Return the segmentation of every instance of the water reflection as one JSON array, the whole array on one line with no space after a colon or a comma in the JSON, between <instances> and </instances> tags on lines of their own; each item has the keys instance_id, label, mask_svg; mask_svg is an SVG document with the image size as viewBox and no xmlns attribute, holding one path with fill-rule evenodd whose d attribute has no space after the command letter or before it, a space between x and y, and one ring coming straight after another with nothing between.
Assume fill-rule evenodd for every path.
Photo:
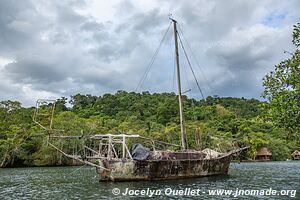
<instances>
[{"instance_id":1,"label":"water reflection","mask_svg":"<svg viewBox=\"0 0 300 200\"><path fill-rule=\"evenodd\" d=\"M187 179L174 180L154 181L126 182L111 183L113 182L98 182L98 177L94 168L86 167L79 168L77 167L51 167L29 168L20 168L0 169L0 195L1 199L127 199L131 198L135 199L148 198L146 197L124 196L120 195L114 196L111 191L117 187L122 194L128 190L153 190L151 191L160 190L165 191L166 189L173 190L177 195L179 190L184 190L187 188L194 190L198 189L205 192L214 189L224 189L236 191L237 189L252 190L259 190L271 188L275 190L300 190L300 162L280 162L258 163L251 163L231 164L229 174L230 175ZM195 196L195 199L241 199L241 197L225 196L210 196L201 192L200 198ZM256 197L244 195L242 199L289 199L290 196L263 196ZM192 196L176 196L154 195L155 199L192 199ZM300 199L299 193L295 199Z\"/></svg>"}]
</instances>

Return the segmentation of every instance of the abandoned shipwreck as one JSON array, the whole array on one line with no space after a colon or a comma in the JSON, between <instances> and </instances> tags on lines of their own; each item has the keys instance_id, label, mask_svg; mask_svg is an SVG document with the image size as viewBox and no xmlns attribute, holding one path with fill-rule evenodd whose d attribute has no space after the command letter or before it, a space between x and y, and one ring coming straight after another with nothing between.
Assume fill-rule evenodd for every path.
<instances>
[{"instance_id":1,"label":"abandoned shipwreck","mask_svg":"<svg viewBox=\"0 0 300 200\"><path fill-rule=\"evenodd\" d=\"M177 28L177 21L170 18L171 22L167 30L173 25L174 32L176 69L177 73L179 112L181 131L181 145L170 144L162 141L158 141L138 135L122 134L98 134L86 136L71 136L60 134L60 131L52 129L52 119L55 107L55 101L42 100L38 100L34 116L34 121L49 133L49 140L48 144L65 156L78 162L95 167L99 175L100 181L129 181L174 179L207 176L227 174L228 170L233 154L240 152L246 148L241 148L225 153L220 153L210 149L206 149L199 151L188 149L184 119L182 97L179 60L178 37L181 45L182 43ZM53 143L52 140L74 141L81 144L82 149L70 152L66 151ZM51 108L49 127L45 127L41 122L41 117L46 117L43 109L47 105L51 105ZM180 149L171 151L166 149ZM182 46L185 53L184 47Z\"/></svg>"}]
</instances>

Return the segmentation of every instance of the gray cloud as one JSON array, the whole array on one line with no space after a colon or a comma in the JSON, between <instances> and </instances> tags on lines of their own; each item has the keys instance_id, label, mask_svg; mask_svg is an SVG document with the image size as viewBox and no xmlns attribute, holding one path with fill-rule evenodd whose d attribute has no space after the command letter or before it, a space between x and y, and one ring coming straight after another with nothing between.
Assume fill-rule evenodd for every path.
<instances>
[{"instance_id":1,"label":"gray cloud","mask_svg":"<svg viewBox=\"0 0 300 200\"><path fill-rule=\"evenodd\" d=\"M105 92L114 92L121 89L131 91L135 89L153 53L169 23L167 16L170 11L179 22L202 68L203 74L197 66L195 60L191 57L195 72L204 91L205 95L209 95L259 97L262 89L261 84L261 78L277 63L286 57L283 53L283 49L293 50L291 43L291 28L298 18L300 5L298 1L283 2L279 1L248 2L237 0L229 3L221 1L179 1L175 5L168 0L156 2L152 1L145 1L145 6L139 1L117 1L113 4L102 3L95 14L93 6L100 6L92 1L40 1L34 0L14 1L0 0L0 101L8 98L23 101L26 106L33 105L36 98L55 98L61 96L68 96L79 92L99 95ZM158 92L174 90L173 77L174 51L172 33L170 32L141 90L147 90ZM182 63L183 88L188 89L192 88L191 97L200 97L186 62L182 56ZM102 13L111 13L106 21Z\"/></svg>"}]
</instances>

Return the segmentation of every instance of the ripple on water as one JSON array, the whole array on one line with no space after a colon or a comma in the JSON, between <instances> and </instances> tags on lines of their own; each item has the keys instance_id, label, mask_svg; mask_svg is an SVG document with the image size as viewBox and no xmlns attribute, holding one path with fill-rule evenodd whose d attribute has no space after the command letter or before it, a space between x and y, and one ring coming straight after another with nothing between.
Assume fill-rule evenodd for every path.
<instances>
[{"instance_id":1,"label":"ripple on water","mask_svg":"<svg viewBox=\"0 0 300 200\"><path fill-rule=\"evenodd\" d=\"M165 181L131 182L112 183L110 182L98 182L98 177L94 168L86 167L79 168L77 167L52 167L20 168L0 169L0 199L113 199L128 199L121 196L113 196L111 192L112 188L119 188L123 193L126 188L133 189L145 189L150 188L151 190L168 188L179 189L191 188L206 191L209 189L229 189L236 190L236 188L243 189L268 189L270 188L279 190L286 189L294 190L300 188L300 162L269 162L267 163L251 163L231 164L229 175L223 176L197 178L191 179L171 180ZM167 196L160 196L155 196L156 199L191 199L191 197ZM235 199L227 196L219 197L214 196L214 199ZM203 195L200 199L212 199L207 195ZM273 197L261 197L256 199L276 199ZM243 199L255 199L255 197L243 197ZM142 197L137 197L134 199L139 199Z\"/></svg>"}]
</instances>

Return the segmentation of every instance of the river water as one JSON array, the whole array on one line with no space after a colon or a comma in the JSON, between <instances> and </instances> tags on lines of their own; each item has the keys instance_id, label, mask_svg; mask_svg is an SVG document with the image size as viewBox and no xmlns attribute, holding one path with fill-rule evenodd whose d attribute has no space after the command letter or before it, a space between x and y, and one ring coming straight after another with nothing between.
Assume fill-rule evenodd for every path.
<instances>
[{"instance_id":1,"label":"river water","mask_svg":"<svg viewBox=\"0 0 300 200\"><path fill-rule=\"evenodd\" d=\"M300 162L296 161L287 161L285 162L245 163L240 164L236 163L231 163L229 174L225 176L207 177L177 180L138 182L123 182L119 183L103 182L99 183L95 169L90 167L44 167L22 168L12 168L0 169L0 199L99 199L127 199L131 198L138 199L144 199L152 196L152 199L300 199ZM223 189L233 193L220 196L212 192L222 192ZM121 192L117 196L112 193L116 193Z\"/></svg>"}]
</instances>

